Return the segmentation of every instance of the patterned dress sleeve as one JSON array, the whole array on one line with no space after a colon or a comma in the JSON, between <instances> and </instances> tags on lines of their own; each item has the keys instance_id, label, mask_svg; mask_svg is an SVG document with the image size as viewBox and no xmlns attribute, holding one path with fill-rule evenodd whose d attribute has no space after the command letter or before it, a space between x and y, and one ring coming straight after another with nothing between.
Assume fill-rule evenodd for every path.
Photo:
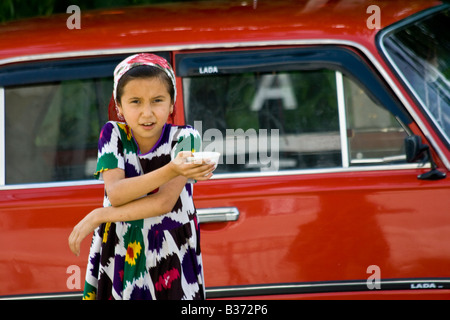
<instances>
[{"instance_id":1,"label":"patterned dress sleeve","mask_svg":"<svg viewBox=\"0 0 450 320\"><path fill-rule=\"evenodd\" d=\"M124 159L123 146L122 142L120 138L120 133L118 127L114 123L110 121L105 124L102 129L100 135L98 145L98 152L97 169L93 176L97 179L102 180L102 173L107 170L116 168L125 169L125 163Z\"/></svg>"},{"instance_id":2,"label":"patterned dress sleeve","mask_svg":"<svg viewBox=\"0 0 450 320\"><path fill-rule=\"evenodd\" d=\"M173 142L173 147L171 151L171 159L173 160L177 155L181 151L186 151L197 152L201 151L201 137L197 130L190 126L184 127L179 127L174 137ZM187 183L196 183L196 180L192 179L188 179Z\"/></svg>"},{"instance_id":3,"label":"patterned dress sleeve","mask_svg":"<svg viewBox=\"0 0 450 320\"><path fill-rule=\"evenodd\" d=\"M173 140L174 144L171 153L171 159L173 160L177 155L181 151L186 151L197 152L201 151L201 137L197 130L190 126L183 127L179 127L175 135Z\"/></svg>"}]
</instances>

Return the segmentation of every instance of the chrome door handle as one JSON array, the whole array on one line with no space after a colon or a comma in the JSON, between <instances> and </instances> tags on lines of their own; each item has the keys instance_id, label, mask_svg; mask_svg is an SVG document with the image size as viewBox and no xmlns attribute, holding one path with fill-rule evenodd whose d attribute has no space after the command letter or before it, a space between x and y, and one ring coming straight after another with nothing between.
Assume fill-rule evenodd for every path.
<instances>
[{"instance_id":1,"label":"chrome door handle","mask_svg":"<svg viewBox=\"0 0 450 320\"><path fill-rule=\"evenodd\" d=\"M238 209L235 207L216 207L212 208L203 208L197 209L197 215L200 223L226 222L238 220L240 214Z\"/></svg>"}]
</instances>

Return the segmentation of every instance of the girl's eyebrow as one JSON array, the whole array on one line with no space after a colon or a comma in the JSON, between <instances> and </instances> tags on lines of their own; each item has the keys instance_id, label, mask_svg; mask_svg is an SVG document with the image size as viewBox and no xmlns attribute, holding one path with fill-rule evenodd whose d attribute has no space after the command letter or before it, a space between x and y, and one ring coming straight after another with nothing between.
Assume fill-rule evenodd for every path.
<instances>
[{"instance_id":1,"label":"girl's eyebrow","mask_svg":"<svg viewBox=\"0 0 450 320\"><path fill-rule=\"evenodd\" d=\"M136 100L140 100L143 98L136 96L134 97L132 97L128 98L128 101ZM152 99L161 99L166 97L163 95L159 95L151 98Z\"/></svg>"}]
</instances>

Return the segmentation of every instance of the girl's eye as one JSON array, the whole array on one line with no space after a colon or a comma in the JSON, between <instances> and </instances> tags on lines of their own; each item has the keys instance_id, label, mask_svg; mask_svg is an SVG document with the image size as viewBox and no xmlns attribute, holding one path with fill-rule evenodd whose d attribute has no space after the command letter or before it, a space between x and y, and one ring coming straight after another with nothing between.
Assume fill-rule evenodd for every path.
<instances>
[{"instance_id":1,"label":"girl's eye","mask_svg":"<svg viewBox=\"0 0 450 320\"><path fill-rule=\"evenodd\" d=\"M162 98L157 98L153 101L156 103L160 103L164 101Z\"/></svg>"}]
</instances>

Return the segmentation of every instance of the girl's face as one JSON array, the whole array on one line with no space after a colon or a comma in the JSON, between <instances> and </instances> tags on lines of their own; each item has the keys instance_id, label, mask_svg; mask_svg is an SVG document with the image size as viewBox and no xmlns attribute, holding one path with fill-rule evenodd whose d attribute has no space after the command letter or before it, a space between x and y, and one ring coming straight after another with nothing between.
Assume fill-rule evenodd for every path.
<instances>
[{"instance_id":1,"label":"girl's face","mask_svg":"<svg viewBox=\"0 0 450 320\"><path fill-rule=\"evenodd\" d=\"M131 80L124 86L121 100L118 107L128 125L132 130L135 139L139 146L141 154L149 152L159 139L161 135L164 125L167 121L168 117L173 111L173 106L170 95L165 83L158 78L140 78Z\"/></svg>"}]
</instances>

